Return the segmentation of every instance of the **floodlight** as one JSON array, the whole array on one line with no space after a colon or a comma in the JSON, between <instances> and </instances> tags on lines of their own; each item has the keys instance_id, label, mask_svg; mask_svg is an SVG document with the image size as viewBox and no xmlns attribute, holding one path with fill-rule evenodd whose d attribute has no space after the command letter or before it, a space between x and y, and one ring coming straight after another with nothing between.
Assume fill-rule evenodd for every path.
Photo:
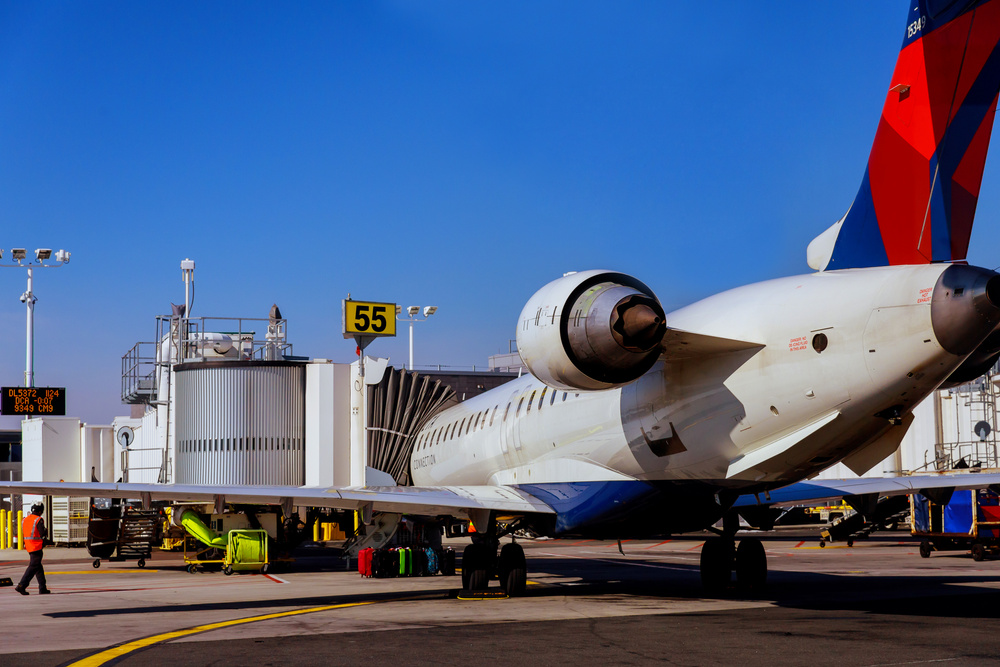
<instances>
[{"instance_id":1,"label":"floodlight","mask_svg":"<svg viewBox=\"0 0 1000 667\"><path fill-rule=\"evenodd\" d=\"M52 253L52 249L36 249L35 254L36 260L40 262L47 260L51 257Z\"/></svg>"},{"instance_id":2,"label":"floodlight","mask_svg":"<svg viewBox=\"0 0 1000 667\"><path fill-rule=\"evenodd\" d=\"M425 317L428 317L436 312L438 308L437 306L426 306L423 311Z\"/></svg>"},{"instance_id":3,"label":"floodlight","mask_svg":"<svg viewBox=\"0 0 1000 667\"><path fill-rule=\"evenodd\" d=\"M26 258L26 249L22 248L14 248L11 250L12 258L19 261Z\"/></svg>"},{"instance_id":4,"label":"floodlight","mask_svg":"<svg viewBox=\"0 0 1000 667\"><path fill-rule=\"evenodd\" d=\"M2 259L3 255L3 250L4 249L0 248L0 259Z\"/></svg>"},{"instance_id":5,"label":"floodlight","mask_svg":"<svg viewBox=\"0 0 1000 667\"><path fill-rule=\"evenodd\" d=\"M418 314L420 310L420 306L411 306L407 308L407 312L410 317L412 317Z\"/></svg>"},{"instance_id":6,"label":"floodlight","mask_svg":"<svg viewBox=\"0 0 1000 667\"><path fill-rule=\"evenodd\" d=\"M402 310L402 308L399 304L395 305L395 313L397 316L401 314Z\"/></svg>"},{"instance_id":7,"label":"floodlight","mask_svg":"<svg viewBox=\"0 0 1000 667\"><path fill-rule=\"evenodd\" d=\"M61 249L56 252L55 257L56 261L63 263L68 263L70 260L71 253L62 249Z\"/></svg>"}]
</instances>

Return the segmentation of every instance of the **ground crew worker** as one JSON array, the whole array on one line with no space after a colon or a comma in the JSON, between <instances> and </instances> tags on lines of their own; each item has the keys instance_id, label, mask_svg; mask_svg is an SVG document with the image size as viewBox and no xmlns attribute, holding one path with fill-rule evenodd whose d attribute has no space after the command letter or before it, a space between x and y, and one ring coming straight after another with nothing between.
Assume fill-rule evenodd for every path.
<instances>
[{"instance_id":1,"label":"ground crew worker","mask_svg":"<svg viewBox=\"0 0 1000 667\"><path fill-rule=\"evenodd\" d=\"M47 588L42 561L44 543L47 533L44 521L41 516L45 506L41 503L35 503L31 508L30 513L24 517L22 524L22 532L25 548L29 553L29 564L15 590L22 595L28 595L27 587L33 578L37 579L40 594L47 594L51 591Z\"/></svg>"}]
</instances>

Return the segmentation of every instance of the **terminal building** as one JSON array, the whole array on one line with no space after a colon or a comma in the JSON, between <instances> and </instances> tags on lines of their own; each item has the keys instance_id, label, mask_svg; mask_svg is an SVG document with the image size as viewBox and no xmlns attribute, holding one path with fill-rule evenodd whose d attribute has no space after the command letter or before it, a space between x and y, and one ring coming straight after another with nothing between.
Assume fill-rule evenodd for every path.
<instances>
[{"instance_id":1,"label":"terminal building","mask_svg":"<svg viewBox=\"0 0 1000 667\"><path fill-rule=\"evenodd\" d=\"M170 315L158 316L152 341L136 343L122 358L121 399L131 409L108 425L89 425L74 417L41 417L26 419L16 436L18 453L23 438L23 463L0 463L0 474L12 475L7 479L217 485L347 486L364 484L366 466L390 474L397 484L409 484L409 459L413 435L439 410L517 378L522 369L454 369L446 367L412 370L392 368L386 359L365 357L363 380L359 361L349 364L295 355L286 335L287 323L275 305L266 318L185 317L183 305ZM35 500L25 495L24 504Z\"/></svg>"}]
</instances>

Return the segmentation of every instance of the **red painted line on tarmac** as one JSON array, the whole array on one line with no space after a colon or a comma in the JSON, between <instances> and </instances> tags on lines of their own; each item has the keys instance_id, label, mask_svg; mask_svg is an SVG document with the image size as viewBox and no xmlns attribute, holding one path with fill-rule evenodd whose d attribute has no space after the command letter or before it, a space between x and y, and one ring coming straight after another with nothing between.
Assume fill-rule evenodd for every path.
<instances>
[{"instance_id":1,"label":"red painted line on tarmac","mask_svg":"<svg viewBox=\"0 0 1000 667\"><path fill-rule=\"evenodd\" d=\"M660 546L667 543L673 541L669 539L656 544L646 547L645 548L645 549L649 549Z\"/></svg>"},{"instance_id":2,"label":"red painted line on tarmac","mask_svg":"<svg viewBox=\"0 0 1000 667\"><path fill-rule=\"evenodd\" d=\"M704 542L702 542L697 545L686 550L687 551L692 551L701 548L704 544Z\"/></svg>"},{"instance_id":3,"label":"red painted line on tarmac","mask_svg":"<svg viewBox=\"0 0 1000 667\"><path fill-rule=\"evenodd\" d=\"M614 543L604 545L602 546L609 547L613 547L617 548L619 541L612 542ZM625 539L620 541L621 544L625 544L634 540L630 539Z\"/></svg>"},{"instance_id":4,"label":"red painted line on tarmac","mask_svg":"<svg viewBox=\"0 0 1000 667\"><path fill-rule=\"evenodd\" d=\"M263 574L264 577L274 582L281 584L287 583L287 582L281 579L272 576L268 574Z\"/></svg>"},{"instance_id":5,"label":"red painted line on tarmac","mask_svg":"<svg viewBox=\"0 0 1000 667\"><path fill-rule=\"evenodd\" d=\"M595 540L590 539L586 539L571 544L568 546L575 546L586 543L594 541Z\"/></svg>"},{"instance_id":6,"label":"red painted line on tarmac","mask_svg":"<svg viewBox=\"0 0 1000 667\"><path fill-rule=\"evenodd\" d=\"M801 541L792 548L798 548L805 544L805 540L803 540Z\"/></svg>"}]
</instances>

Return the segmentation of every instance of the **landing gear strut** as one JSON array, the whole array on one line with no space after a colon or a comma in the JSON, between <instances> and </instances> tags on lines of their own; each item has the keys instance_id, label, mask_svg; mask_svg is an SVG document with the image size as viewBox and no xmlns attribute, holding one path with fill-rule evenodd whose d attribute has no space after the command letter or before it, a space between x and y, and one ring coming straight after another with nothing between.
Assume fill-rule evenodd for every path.
<instances>
[{"instance_id":1,"label":"landing gear strut","mask_svg":"<svg viewBox=\"0 0 1000 667\"><path fill-rule=\"evenodd\" d=\"M733 570L735 570L739 586L750 591L759 591L765 585L767 574L767 565L766 554L760 539L751 537L742 539L737 549L733 537L710 537L705 543L701 551L700 564L702 585L708 592L715 593L723 590L730 584Z\"/></svg>"},{"instance_id":2,"label":"landing gear strut","mask_svg":"<svg viewBox=\"0 0 1000 667\"><path fill-rule=\"evenodd\" d=\"M504 545L500 549L500 538L516 530L516 524L505 525L499 532L496 519L491 517L488 530L474 536L474 542L464 549L462 561L462 577L463 589L470 591L486 591L493 576L498 578L500 587L509 597L522 596L526 588L526 560L523 548L519 544L512 542Z\"/></svg>"}]
</instances>

